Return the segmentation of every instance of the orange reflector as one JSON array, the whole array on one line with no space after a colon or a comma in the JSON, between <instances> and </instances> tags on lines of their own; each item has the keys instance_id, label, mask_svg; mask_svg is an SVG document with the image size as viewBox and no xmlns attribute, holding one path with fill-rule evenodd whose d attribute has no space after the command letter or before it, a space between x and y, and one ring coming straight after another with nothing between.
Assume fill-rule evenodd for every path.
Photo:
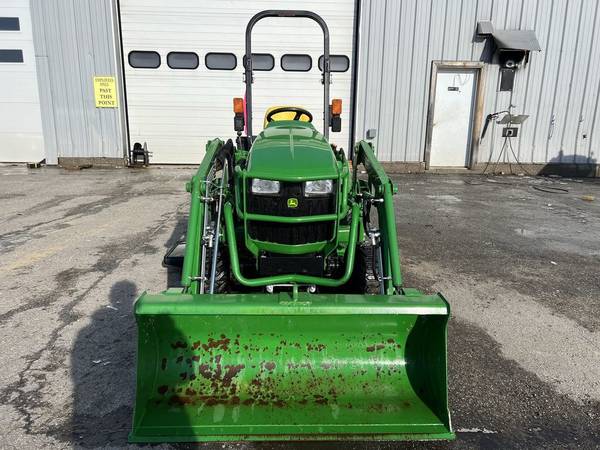
<instances>
[{"instance_id":1,"label":"orange reflector","mask_svg":"<svg viewBox=\"0 0 600 450\"><path fill-rule=\"evenodd\" d=\"M331 114L334 115L341 115L342 111L342 100L340 99L332 99L331 110Z\"/></svg>"},{"instance_id":2,"label":"orange reflector","mask_svg":"<svg viewBox=\"0 0 600 450\"><path fill-rule=\"evenodd\" d=\"M244 111L244 105L243 98L233 98L233 105L234 113L238 114L242 114Z\"/></svg>"}]
</instances>

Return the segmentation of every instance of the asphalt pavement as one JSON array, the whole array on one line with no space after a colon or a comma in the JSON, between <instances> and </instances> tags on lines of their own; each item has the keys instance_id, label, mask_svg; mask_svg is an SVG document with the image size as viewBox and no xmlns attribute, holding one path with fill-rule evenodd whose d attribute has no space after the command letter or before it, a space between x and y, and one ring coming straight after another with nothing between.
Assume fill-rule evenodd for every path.
<instances>
[{"instance_id":1,"label":"asphalt pavement","mask_svg":"<svg viewBox=\"0 0 600 450\"><path fill-rule=\"evenodd\" d=\"M453 307L449 328L449 394L453 425L458 437L455 442L401 443L215 443L198 446L204 449L268 449L523 448L600 448L600 180L520 177L484 177L461 175L395 175L400 190L395 199L399 239L406 285L430 292L441 291ZM184 187L194 168L168 168L68 171L56 168L32 169L0 165L0 344L0 448L119 448L127 445L134 399L136 329L131 306L141 292L165 289L169 276L160 263L166 250L185 231L188 197Z\"/></svg>"}]
</instances>

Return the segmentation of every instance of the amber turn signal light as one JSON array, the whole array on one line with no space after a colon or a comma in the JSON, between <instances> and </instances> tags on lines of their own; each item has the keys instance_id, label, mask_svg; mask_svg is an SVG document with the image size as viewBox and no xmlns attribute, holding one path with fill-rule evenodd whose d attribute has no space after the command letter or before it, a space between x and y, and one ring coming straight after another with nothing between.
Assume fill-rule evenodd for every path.
<instances>
[{"instance_id":1,"label":"amber turn signal light","mask_svg":"<svg viewBox=\"0 0 600 450\"><path fill-rule=\"evenodd\" d=\"M238 114L242 114L244 111L244 105L243 98L233 98L233 105L234 113Z\"/></svg>"},{"instance_id":2,"label":"amber turn signal light","mask_svg":"<svg viewBox=\"0 0 600 450\"><path fill-rule=\"evenodd\" d=\"M341 115L342 111L342 100L340 99L332 99L331 108L331 114L334 115Z\"/></svg>"}]
</instances>

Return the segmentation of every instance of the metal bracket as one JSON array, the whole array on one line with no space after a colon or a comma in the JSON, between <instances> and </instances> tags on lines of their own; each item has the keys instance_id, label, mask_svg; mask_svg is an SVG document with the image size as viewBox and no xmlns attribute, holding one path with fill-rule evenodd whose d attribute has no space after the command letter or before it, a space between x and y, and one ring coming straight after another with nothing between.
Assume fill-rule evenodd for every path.
<instances>
[{"instance_id":1,"label":"metal bracket","mask_svg":"<svg viewBox=\"0 0 600 450\"><path fill-rule=\"evenodd\" d=\"M267 293L271 294L274 292L274 288L277 287L291 287L293 290L294 286L297 290L298 287L306 287L308 293L312 294L316 292L316 285L300 285L293 283L286 283L282 284L274 284L265 286Z\"/></svg>"},{"instance_id":2,"label":"metal bracket","mask_svg":"<svg viewBox=\"0 0 600 450\"><path fill-rule=\"evenodd\" d=\"M381 233L379 229L367 229L367 234L371 241L371 243L376 250L377 260L377 272L374 274L379 283L379 293L384 296L385 292L385 280L391 279L391 277L383 276L383 257L381 245Z\"/></svg>"}]
</instances>

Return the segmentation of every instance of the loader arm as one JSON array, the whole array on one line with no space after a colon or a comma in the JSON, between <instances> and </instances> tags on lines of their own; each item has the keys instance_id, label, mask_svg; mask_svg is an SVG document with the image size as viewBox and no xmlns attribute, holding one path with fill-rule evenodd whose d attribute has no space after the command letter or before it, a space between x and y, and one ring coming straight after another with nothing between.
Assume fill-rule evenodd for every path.
<instances>
[{"instance_id":1,"label":"loader arm","mask_svg":"<svg viewBox=\"0 0 600 450\"><path fill-rule=\"evenodd\" d=\"M386 280L386 293L390 294L394 291L400 294L402 286L402 278L394 209L392 196L395 192L395 187L374 154L372 144L365 141L361 141L356 144L354 151L353 178L353 184L356 188L358 194L367 202L371 202L377 208L382 245L384 276ZM358 168L360 164L364 166L368 175L369 190L361 189L358 177Z\"/></svg>"}]
</instances>

